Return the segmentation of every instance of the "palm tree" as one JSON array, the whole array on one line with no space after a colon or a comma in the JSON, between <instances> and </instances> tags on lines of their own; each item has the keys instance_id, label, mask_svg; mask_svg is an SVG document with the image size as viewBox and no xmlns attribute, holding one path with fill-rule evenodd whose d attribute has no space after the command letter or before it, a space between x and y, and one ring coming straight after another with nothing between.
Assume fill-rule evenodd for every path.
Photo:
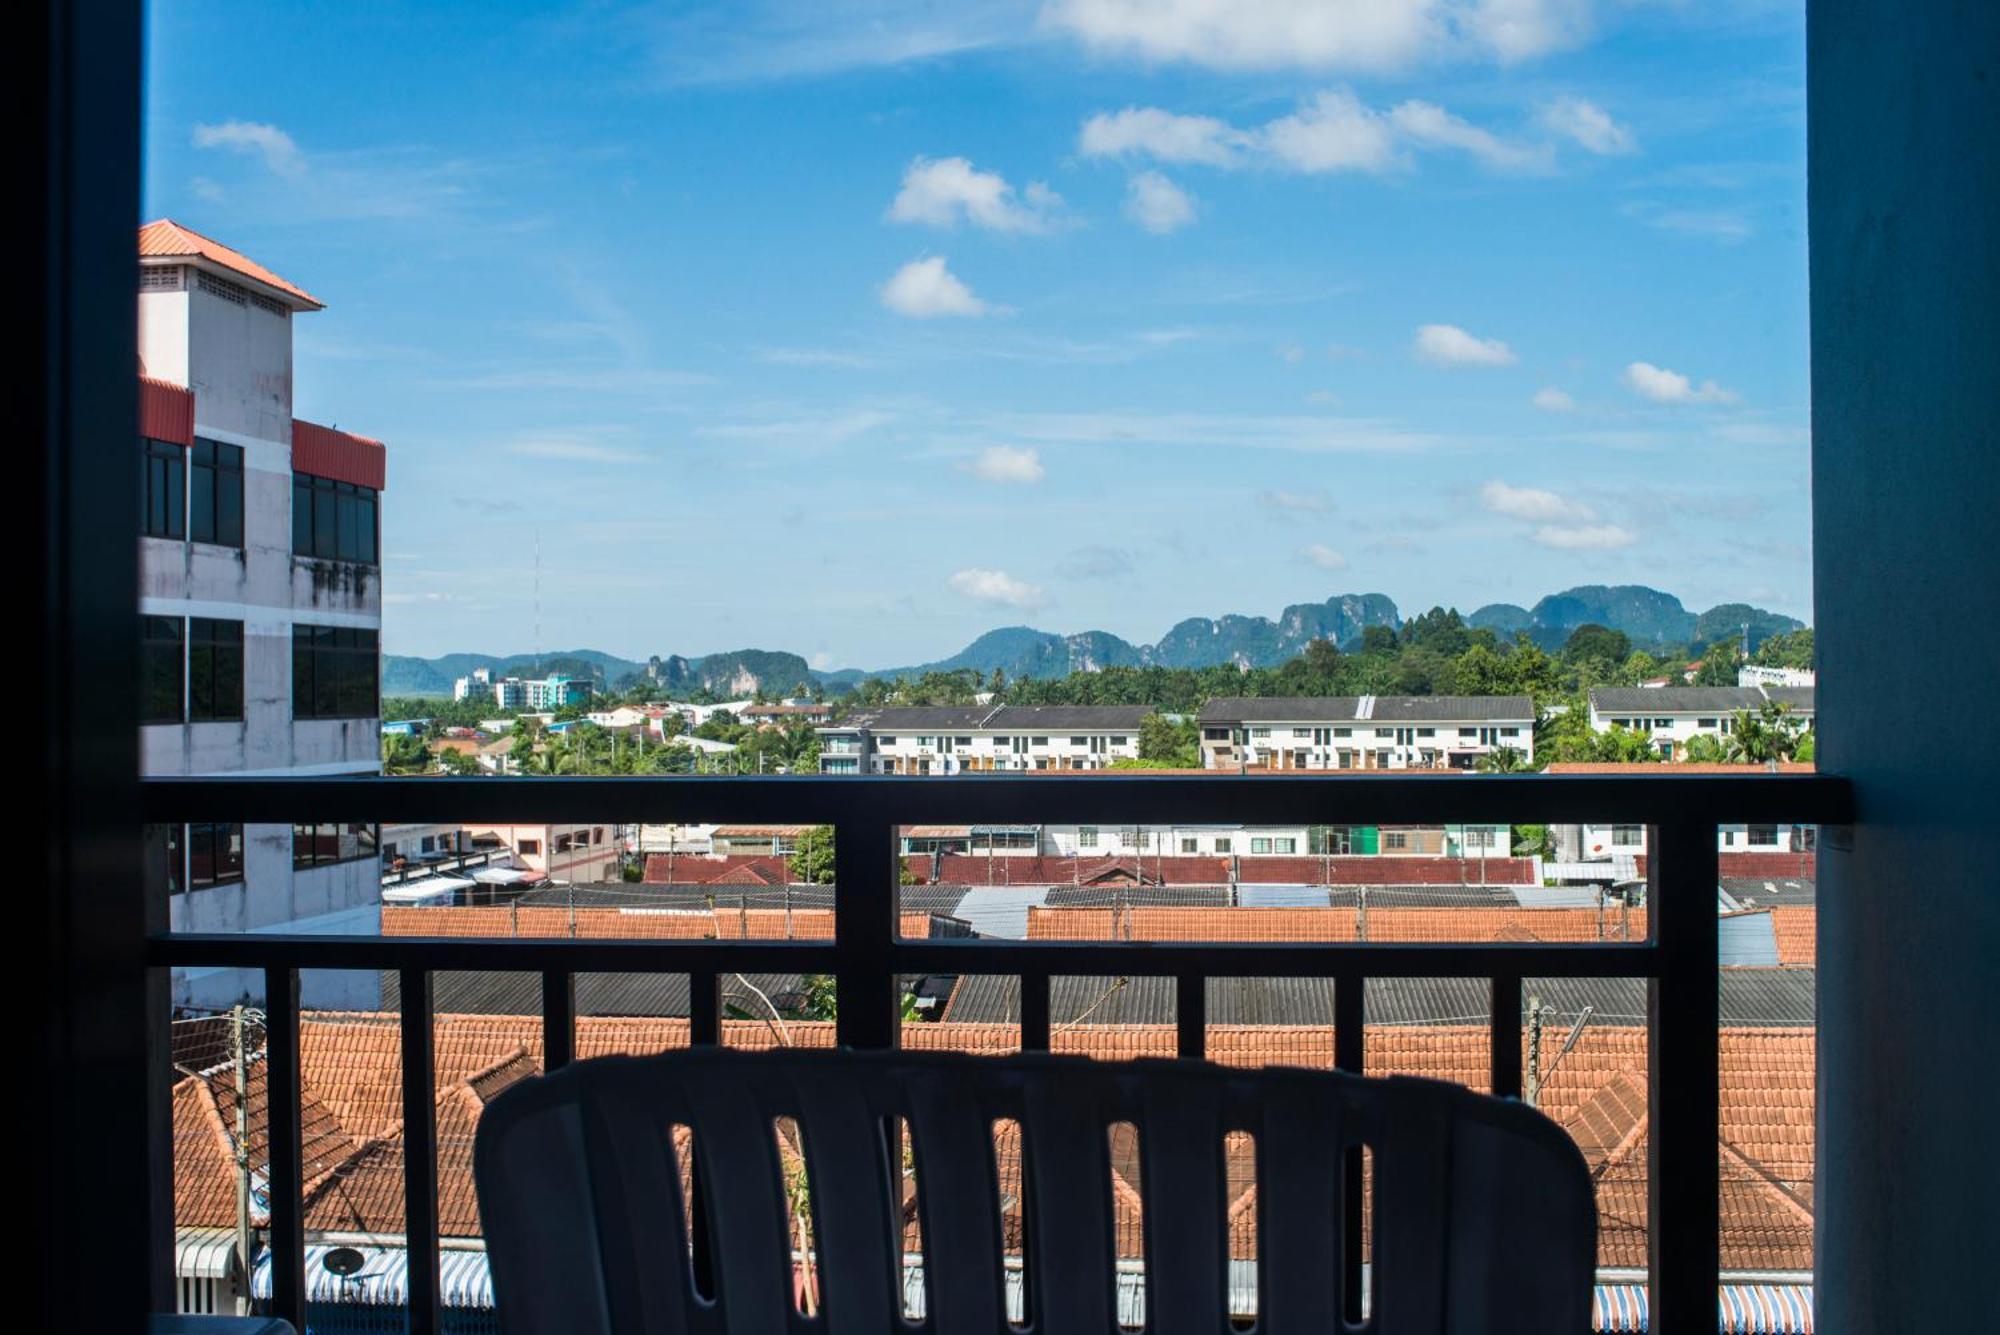
<instances>
[{"instance_id":1,"label":"palm tree","mask_svg":"<svg viewBox=\"0 0 2000 1335\"><path fill-rule=\"evenodd\" d=\"M1796 723L1787 717L1788 709L1784 706L1771 701L1755 715L1746 710L1737 712L1726 746L1728 758L1734 762L1758 764L1791 759L1797 750L1798 730Z\"/></svg>"},{"instance_id":2,"label":"palm tree","mask_svg":"<svg viewBox=\"0 0 2000 1335\"><path fill-rule=\"evenodd\" d=\"M1516 748L1501 746L1479 757L1474 765L1478 772L1503 774L1529 772L1533 767L1522 752Z\"/></svg>"}]
</instances>

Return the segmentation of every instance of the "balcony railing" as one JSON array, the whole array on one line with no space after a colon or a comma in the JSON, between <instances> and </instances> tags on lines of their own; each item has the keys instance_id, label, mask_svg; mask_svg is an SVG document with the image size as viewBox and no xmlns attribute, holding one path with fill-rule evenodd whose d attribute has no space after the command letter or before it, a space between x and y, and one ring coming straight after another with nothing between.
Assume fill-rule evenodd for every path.
<instances>
[{"instance_id":1,"label":"balcony railing","mask_svg":"<svg viewBox=\"0 0 2000 1335\"><path fill-rule=\"evenodd\" d=\"M1204 1057L1208 978L1258 976L1333 980L1335 1065L1364 1070L1364 981L1372 977L1488 978L1491 1092L1515 1098L1522 1094L1521 991L1525 977L1615 977L1648 979L1648 1207L1652 1328L1669 1334L1715 1330L1719 1255L1718 825L1748 821L1844 825L1851 818L1845 781L1814 775L1679 775L1663 770L1628 776L1419 776L1318 774L1261 778L1127 775L1080 776L458 779L161 779L144 784L147 820L287 824L298 818L416 824L478 818L502 823L813 822L835 827L835 939L823 941L393 938L260 934L156 936L152 966L261 969L266 979L272 1309L303 1331L306 1291L301 1171L299 970L396 970L400 986L409 1324L417 1335L439 1330L432 975L441 971L529 971L541 974L545 1065L561 1066L575 1053L575 975L581 971L683 973L690 979L690 1041L713 1046L722 1039L718 979L730 973L831 974L836 982L838 1042L862 1050L896 1045L900 975L1002 973L1020 977L1021 1049L1049 1050L1051 978L1110 974L1172 978L1179 1054ZM899 825L957 823L1008 825L1086 821L1114 824L1509 823L1523 821L1647 824L1650 940L1628 943L1163 943L905 939L898 937ZM171 1181L172 1163L159 1162L156 1187Z\"/></svg>"}]
</instances>

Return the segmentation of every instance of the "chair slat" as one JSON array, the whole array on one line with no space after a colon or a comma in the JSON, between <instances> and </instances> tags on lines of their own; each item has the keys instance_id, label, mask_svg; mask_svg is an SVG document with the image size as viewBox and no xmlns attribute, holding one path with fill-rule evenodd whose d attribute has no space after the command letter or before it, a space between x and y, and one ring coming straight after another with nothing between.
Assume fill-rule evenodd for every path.
<instances>
[{"instance_id":1,"label":"chair slat","mask_svg":"<svg viewBox=\"0 0 2000 1335\"><path fill-rule=\"evenodd\" d=\"M686 1328L692 1298L685 1227L681 1212L678 1174L667 1127L658 1112L626 1090L608 1090L580 1108L584 1158L590 1181L600 1261L599 1270L613 1329L622 1332L665 1335Z\"/></svg>"},{"instance_id":2,"label":"chair slat","mask_svg":"<svg viewBox=\"0 0 2000 1335\"><path fill-rule=\"evenodd\" d=\"M717 1294L729 1335L786 1335L792 1310L793 1267L783 1183L775 1144L772 1114L748 1081L731 1081L718 1069L709 1077L690 1082L695 1152L713 1189L707 1193L712 1218ZM702 1065L721 1066L712 1054L702 1060Z\"/></svg>"},{"instance_id":3,"label":"chair slat","mask_svg":"<svg viewBox=\"0 0 2000 1335\"><path fill-rule=\"evenodd\" d=\"M1224 1281L1228 1252L1221 1087L1212 1080L1176 1076L1141 1082L1140 1150L1143 1162L1148 1331L1163 1335L1216 1335L1224 1323L1226 1292Z\"/></svg>"},{"instance_id":4,"label":"chair slat","mask_svg":"<svg viewBox=\"0 0 2000 1335\"><path fill-rule=\"evenodd\" d=\"M1263 1106L1256 1151L1258 1203L1259 1291L1259 1335L1321 1335L1340 1330L1344 1300L1341 1227L1344 1168L1344 1103L1330 1088L1318 1084L1293 1086Z\"/></svg>"},{"instance_id":5,"label":"chair slat","mask_svg":"<svg viewBox=\"0 0 2000 1335\"><path fill-rule=\"evenodd\" d=\"M937 1332L997 1331L1007 1325L1001 1260L1000 1209L988 1105L975 1098L976 1085L930 1070L912 1071L906 1089L918 1189L929 1324Z\"/></svg>"},{"instance_id":6,"label":"chair slat","mask_svg":"<svg viewBox=\"0 0 2000 1335\"><path fill-rule=\"evenodd\" d=\"M1101 1073L1074 1068L1070 1082L1025 1081L1023 1131L1028 1146L1023 1170L1032 1182L1025 1205L1033 1213L1028 1235L1037 1327L1050 1331L1106 1332L1115 1322L1114 1236L1108 1143L1107 1087Z\"/></svg>"},{"instance_id":7,"label":"chair slat","mask_svg":"<svg viewBox=\"0 0 2000 1335\"><path fill-rule=\"evenodd\" d=\"M812 1198L824 1315L829 1335L881 1335L892 1328L892 1317L900 1308L900 1244L892 1255L890 1244L901 1232L891 1224L879 1116L854 1071L844 1069L792 1081Z\"/></svg>"}]
</instances>

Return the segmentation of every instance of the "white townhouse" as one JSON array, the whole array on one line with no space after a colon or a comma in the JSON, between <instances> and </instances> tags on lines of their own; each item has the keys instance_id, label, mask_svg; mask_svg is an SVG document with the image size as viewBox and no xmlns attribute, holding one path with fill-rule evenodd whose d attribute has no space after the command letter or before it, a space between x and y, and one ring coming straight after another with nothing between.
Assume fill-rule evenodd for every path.
<instances>
[{"instance_id":1,"label":"white townhouse","mask_svg":"<svg viewBox=\"0 0 2000 1335\"><path fill-rule=\"evenodd\" d=\"M1807 731L1814 727L1814 688L1771 685L1727 687L1597 688L1589 692L1590 725L1596 732L1609 732L1613 727L1644 734L1667 760L1683 758L1687 744L1694 736L1728 737L1739 712L1759 713L1768 702L1778 704Z\"/></svg>"},{"instance_id":2,"label":"white townhouse","mask_svg":"<svg viewBox=\"0 0 2000 1335\"><path fill-rule=\"evenodd\" d=\"M294 317L324 308L317 299L232 248L164 219L139 228L138 312L142 534L139 540L143 774L150 775L333 775L379 773L380 499L387 455L381 442L297 419L293 414ZM369 934L379 930L380 863L376 825L318 822L304 811L296 824L215 823L149 827L152 866L167 882L170 926L177 931ZM175 1005L209 1008L262 997L261 971L174 968L170 996ZM307 971L301 984L306 1005L378 1005L377 985L366 974Z\"/></svg>"},{"instance_id":3,"label":"white townhouse","mask_svg":"<svg viewBox=\"0 0 2000 1335\"><path fill-rule=\"evenodd\" d=\"M1485 755L1511 748L1527 763L1533 760L1535 711L1531 697L1523 696L1403 696L1216 698L1206 702L1199 716L1203 765L1209 769L1261 768L1324 770L1471 769Z\"/></svg>"},{"instance_id":4,"label":"white townhouse","mask_svg":"<svg viewBox=\"0 0 2000 1335\"><path fill-rule=\"evenodd\" d=\"M821 744L820 769L824 774L882 774L937 775L977 772L1078 771L1104 769L1116 760L1137 758L1141 721L1153 711L1146 706L974 706L964 707L910 707L881 709L817 729Z\"/></svg>"}]
</instances>

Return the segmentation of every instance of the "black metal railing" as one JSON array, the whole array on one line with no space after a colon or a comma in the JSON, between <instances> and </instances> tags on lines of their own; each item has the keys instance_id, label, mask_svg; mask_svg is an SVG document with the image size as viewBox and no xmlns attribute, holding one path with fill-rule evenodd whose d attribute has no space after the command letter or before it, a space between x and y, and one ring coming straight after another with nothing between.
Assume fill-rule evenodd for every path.
<instances>
[{"instance_id":1,"label":"black metal railing","mask_svg":"<svg viewBox=\"0 0 2000 1335\"><path fill-rule=\"evenodd\" d=\"M1333 980L1335 1065L1357 1073L1365 1067L1364 981L1372 976L1489 978L1490 1081L1494 1095L1521 1095L1521 980L1541 976L1646 978L1649 982L1649 1238L1652 1329L1670 1334L1715 1330L1719 1258L1718 825L1728 822L1847 824L1850 798L1843 779L1810 775L1675 775L1668 768L1632 776L1146 775L895 777L448 779L160 779L144 783L148 820L287 824L299 819L416 824L479 820L518 824L618 822L813 822L835 827L835 938L826 941L393 938L265 934L160 936L151 943L153 967L231 967L265 971L268 1019L272 1310L304 1330L305 1294L300 1132L299 971L306 968L396 970L401 990L409 1330L420 1335L439 1329L431 975L444 970L532 971L542 975L545 1062L552 1069L574 1056L574 975L579 972L684 972L690 980L690 1042L720 1043L719 978L732 972L829 973L836 979L836 1040L859 1050L895 1046L899 975L1003 973L1020 977L1022 1050L1049 1050L1051 978L1106 974L1172 977L1179 1054L1204 1057L1209 977L1307 977ZM1255 824L1508 823L1523 821L1647 824L1650 940L1628 943L1157 943L898 938L899 825L950 823Z\"/></svg>"}]
</instances>

